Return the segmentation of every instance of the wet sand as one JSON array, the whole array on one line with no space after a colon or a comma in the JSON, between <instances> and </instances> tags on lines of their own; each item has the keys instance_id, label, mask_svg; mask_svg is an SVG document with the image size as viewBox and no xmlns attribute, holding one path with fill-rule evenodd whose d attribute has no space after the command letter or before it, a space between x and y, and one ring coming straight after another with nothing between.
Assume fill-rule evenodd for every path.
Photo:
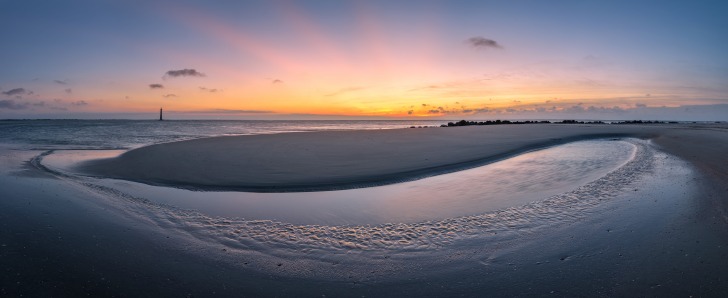
<instances>
[{"instance_id":1,"label":"wet sand","mask_svg":"<svg viewBox=\"0 0 728 298\"><path fill-rule=\"evenodd\" d=\"M79 167L80 171L93 175L116 178L152 184L206 190L233 190L262 192L275 191L301 191L343 189L395 183L478 166L536 149L578 140L611 137L626 137L649 138L667 130L662 127L551 125L500 125L502 126L408 129L373 131L336 131L208 138L149 146L130 151L116 158L89 162Z\"/></svg>"},{"instance_id":2,"label":"wet sand","mask_svg":"<svg viewBox=\"0 0 728 298\"><path fill-rule=\"evenodd\" d=\"M593 126L548 125L535 127L518 126L396 130L392 131L309 133L211 139L158 145L132 151L118 159L87 166L99 176L104 170L114 177L149 171L149 175L130 180L172 185L188 184L201 188L299 189L310 184L318 188L341 187L392 182L470 167L540 147L597 136L632 136L652 139L662 150L689 162L697 171L693 179L682 181L679 175L655 173L652 179L681 182L664 189L644 181L596 207L586 215L549 228L534 230L512 228L512 233L500 236L496 244L474 241L422 251L392 250L378 252L352 248L333 253L308 247L268 251L242 246L211 232L231 224L225 220L201 218L207 225L180 223L180 219L138 200L101 195L103 191L31 167L26 161L43 152L2 151L2 163L0 213L0 286L2 296L183 296L190 294L196 296L424 296L686 296L723 297L728 295L728 254L728 219L725 214L728 189L728 129L719 125ZM214 167L199 178L184 169L209 168L217 161L228 161L245 150L258 156L244 165ZM171 171L136 166L148 164L132 153L143 152L158 162L189 160ZM288 159L277 164L260 161L261 150L276 143L285 144L270 152L271 156ZM285 186L278 188L263 178L241 185L237 179L260 175ZM351 173L333 182L326 181L337 173ZM216 174L236 178L217 182ZM319 155L299 152L320 148ZM117 171L104 168L118 161ZM294 177L302 173L311 173L310 177ZM271 164L287 170L270 169Z\"/></svg>"}]
</instances>

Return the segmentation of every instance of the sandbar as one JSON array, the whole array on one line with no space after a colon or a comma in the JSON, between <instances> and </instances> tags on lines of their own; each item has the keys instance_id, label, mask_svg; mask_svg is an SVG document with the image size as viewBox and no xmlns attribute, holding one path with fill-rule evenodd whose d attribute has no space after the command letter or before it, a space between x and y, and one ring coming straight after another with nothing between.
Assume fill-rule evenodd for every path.
<instances>
[{"instance_id":1,"label":"sandbar","mask_svg":"<svg viewBox=\"0 0 728 298\"><path fill-rule=\"evenodd\" d=\"M719 133L705 133L705 129L724 131L719 125L701 130L682 125L663 124L655 125L557 125L532 124L528 125L512 125L358 131L336 131L217 137L153 145L129 151L115 158L86 162L77 168L88 175L123 179L150 184L202 190L228 190L262 192L311 191L353 188L396 183L478 166L536 149L584 139L630 137L654 140L680 155L689 155L687 151L698 149L706 152L698 154L707 158L718 157L726 135ZM714 163L701 161L708 166Z\"/></svg>"}]
</instances>

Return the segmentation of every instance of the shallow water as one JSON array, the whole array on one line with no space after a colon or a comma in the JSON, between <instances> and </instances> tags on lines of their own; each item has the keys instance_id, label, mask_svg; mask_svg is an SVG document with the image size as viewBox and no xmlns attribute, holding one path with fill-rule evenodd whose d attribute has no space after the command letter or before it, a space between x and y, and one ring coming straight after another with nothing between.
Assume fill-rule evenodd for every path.
<instances>
[{"instance_id":1,"label":"shallow water","mask_svg":"<svg viewBox=\"0 0 728 298\"><path fill-rule=\"evenodd\" d=\"M618 168L634 157L636 146L626 141L599 140L577 142L531 152L484 166L448 174L430 177L414 181L390 185L358 189L320 192L290 193L201 192L154 186L113 179L95 179L94 183L119 190L135 197L147 199L156 203L198 211L209 216L217 216L243 218L247 220L270 220L294 224L339 225L353 225L395 223L410 223L473 215L519 206L573 190L582 185L595 180ZM52 169L67 171L76 163L88 159L110 157L119 154L123 151L68 150L56 152L44 158L43 164Z\"/></svg>"}]
</instances>

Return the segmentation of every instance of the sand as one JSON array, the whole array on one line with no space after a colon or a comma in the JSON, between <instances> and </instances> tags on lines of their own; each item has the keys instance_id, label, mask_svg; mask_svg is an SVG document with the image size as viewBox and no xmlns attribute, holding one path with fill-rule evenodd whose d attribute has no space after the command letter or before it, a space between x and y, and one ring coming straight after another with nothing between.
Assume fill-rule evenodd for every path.
<instances>
[{"instance_id":1,"label":"sand","mask_svg":"<svg viewBox=\"0 0 728 298\"><path fill-rule=\"evenodd\" d=\"M87 180L58 176L27 164L28 160L44 152L2 151L0 221L0 296L187 296L392 296L600 296L683 296L724 297L728 294L728 218L725 211L728 198L728 131L725 125L515 125L491 127L470 127L347 132L304 133L216 138L157 145L133 150L117 158L83 165L89 173L155 184L208 189L244 189L260 191L358 187L362 185L391 183L479 165L537 148L593 137L638 137L652 140L660 149L688 162L695 173L656 172L604 200L592 197L594 205L559 213L550 205L529 214L519 213L499 234L422 249L362 249L354 243L339 242L330 250L310 246L262 245L238 239L236 235L252 235L249 229L273 223L250 223L177 211L87 185ZM313 229L281 224L278 231L265 236L271 241L292 236L291 231ZM549 211L556 224L529 228L527 221L545 216ZM344 238L357 227L316 227L330 234L340 233ZM657 157L671 165L683 162L671 156Z\"/></svg>"},{"instance_id":2,"label":"sand","mask_svg":"<svg viewBox=\"0 0 728 298\"><path fill-rule=\"evenodd\" d=\"M393 183L454 171L481 165L531 150L582 139L612 137L630 137L649 138L667 130L663 127L548 125L504 125L500 126L409 129L373 131L342 131L223 137L177 142L150 146L130 151L116 158L96 161L81 165L80 170L91 175L118 178L152 184L207 190L276 191L299 191L341 189Z\"/></svg>"}]
</instances>

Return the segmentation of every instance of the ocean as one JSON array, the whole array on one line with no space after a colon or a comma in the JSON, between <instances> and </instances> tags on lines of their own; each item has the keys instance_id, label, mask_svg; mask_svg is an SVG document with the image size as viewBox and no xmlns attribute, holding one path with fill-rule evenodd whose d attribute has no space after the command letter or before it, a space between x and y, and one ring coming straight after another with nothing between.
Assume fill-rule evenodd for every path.
<instances>
[{"instance_id":1,"label":"ocean","mask_svg":"<svg viewBox=\"0 0 728 298\"><path fill-rule=\"evenodd\" d=\"M15 149L130 149L153 144L208 137L315 131L338 130L367 130L408 128L412 126L437 126L449 122L445 120L284 120L280 121L242 120L169 120L161 121L139 120L0 120L0 146Z\"/></svg>"}]
</instances>

